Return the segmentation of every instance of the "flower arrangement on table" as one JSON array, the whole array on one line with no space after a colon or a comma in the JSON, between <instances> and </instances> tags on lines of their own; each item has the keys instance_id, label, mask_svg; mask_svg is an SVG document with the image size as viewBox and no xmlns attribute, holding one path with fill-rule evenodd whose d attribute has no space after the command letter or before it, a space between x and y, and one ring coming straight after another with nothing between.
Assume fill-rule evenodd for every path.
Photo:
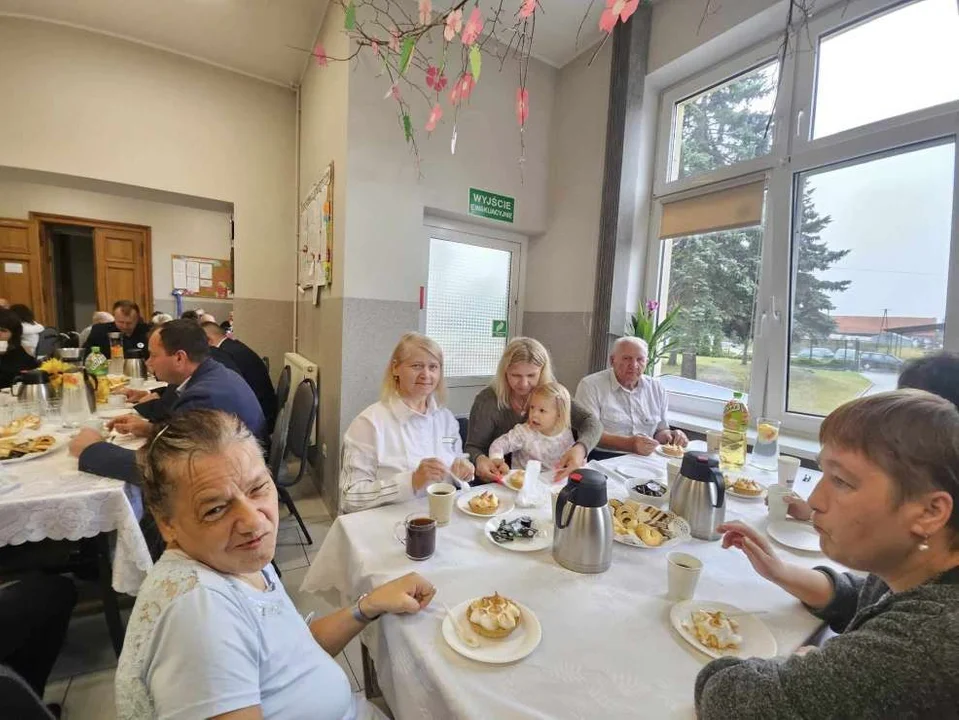
<instances>
[{"instance_id":1,"label":"flower arrangement on table","mask_svg":"<svg viewBox=\"0 0 959 720\"><path fill-rule=\"evenodd\" d=\"M74 367L72 365L56 358L49 358L39 365L39 369L47 373L49 377L49 383L52 390L59 392L62 384L62 374Z\"/></svg>"},{"instance_id":2,"label":"flower arrangement on table","mask_svg":"<svg viewBox=\"0 0 959 720\"><path fill-rule=\"evenodd\" d=\"M626 328L626 335L640 338L646 341L649 354L645 374L653 375L658 361L664 356L674 350L679 342L671 337L680 308L676 306L665 315L662 319L658 319L659 302L652 300L646 300L639 308L635 315L631 315Z\"/></svg>"}]
</instances>

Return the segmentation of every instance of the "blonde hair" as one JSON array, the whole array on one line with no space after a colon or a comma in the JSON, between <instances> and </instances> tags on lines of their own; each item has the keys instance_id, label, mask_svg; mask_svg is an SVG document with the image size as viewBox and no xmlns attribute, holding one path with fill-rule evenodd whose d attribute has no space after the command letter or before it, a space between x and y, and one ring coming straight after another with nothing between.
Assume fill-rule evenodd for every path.
<instances>
[{"instance_id":1,"label":"blonde hair","mask_svg":"<svg viewBox=\"0 0 959 720\"><path fill-rule=\"evenodd\" d=\"M545 399L550 399L554 401L557 409L559 420L564 430L571 428L571 397L569 391L560 383L554 381L541 384L535 387L531 392L531 396L539 396Z\"/></svg>"},{"instance_id":2,"label":"blonde hair","mask_svg":"<svg viewBox=\"0 0 959 720\"><path fill-rule=\"evenodd\" d=\"M393 398L399 396L398 380L393 374L396 367L408 359L413 350L422 350L434 358L440 364L440 378L433 395L438 405L445 405L447 393L444 375L444 360L442 348L431 338L416 332L410 332L403 335L395 347L388 362L381 385L380 398L382 402L387 403Z\"/></svg>"},{"instance_id":3,"label":"blonde hair","mask_svg":"<svg viewBox=\"0 0 959 720\"><path fill-rule=\"evenodd\" d=\"M510 389L507 377L508 368L514 364L527 363L535 365L541 368L540 376L537 385L541 385L555 381L552 369L550 356L543 344L533 338L523 337L517 337L508 343L502 355L498 365L496 375L491 384L497 398L499 408L506 408L510 406Z\"/></svg>"}]
</instances>

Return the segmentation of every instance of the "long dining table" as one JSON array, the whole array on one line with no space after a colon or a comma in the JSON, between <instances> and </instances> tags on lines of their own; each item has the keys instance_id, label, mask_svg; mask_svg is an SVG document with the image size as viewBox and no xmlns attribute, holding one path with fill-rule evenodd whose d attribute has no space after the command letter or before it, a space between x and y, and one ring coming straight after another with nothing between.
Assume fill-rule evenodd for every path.
<instances>
[{"instance_id":1,"label":"long dining table","mask_svg":"<svg viewBox=\"0 0 959 720\"><path fill-rule=\"evenodd\" d=\"M411 571L420 572L438 588L431 608L414 616L385 616L364 630L381 690L397 718L521 718L692 717L694 677L710 659L681 639L668 622L671 603L666 597L666 556L670 550L637 548L615 543L610 570L596 575L577 574L557 564L549 550L519 554L494 545L483 532L485 521L454 509L451 523L438 529L435 555L423 562L410 561L394 535L394 526L412 512L427 512L426 498L337 517L304 580L302 591L337 595L344 605L377 585ZM729 603L760 618L773 633L780 655L792 653L820 631L822 624L786 592L757 575L739 550L723 550L720 542L691 539L675 548L696 555L704 564L695 599ZM542 643L528 656L513 664L488 665L458 655L442 637L443 604L450 606L498 591L532 609L542 625ZM665 458L626 455L602 461L597 467L630 475L665 476ZM762 499L740 499L727 495L726 520L741 520L764 531L767 513ZM822 555L776 546L785 559L809 567L829 563ZM821 476L816 471L801 469L794 490L806 497ZM765 484L776 483L776 474L746 467L746 474ZM549 514L549 507L531 512Z\"/></svg>"}]
</instances>

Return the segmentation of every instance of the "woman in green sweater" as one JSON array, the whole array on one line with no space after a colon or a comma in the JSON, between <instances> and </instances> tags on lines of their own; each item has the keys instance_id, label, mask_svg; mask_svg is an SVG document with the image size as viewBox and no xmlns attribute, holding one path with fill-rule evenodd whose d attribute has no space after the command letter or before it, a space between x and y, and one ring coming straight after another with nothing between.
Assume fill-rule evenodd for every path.
<instances>
[{"instance_id":1,"label":"woman in green sweater","mask_svg":"<svg viewBox=\"0 0 959 720\"><path fill-rule=\"evenodd\" d=\"M509 342L499 362L496 375L491 384L477 395L471 408L468 436L465 448L476 468L476 477L489 482L506 474L510 469L502 459L491 460L487 455L492 442L526 420L527 409L532 389L539 385L554 381L549 353L541 343L532 338L518 337ZM571 408L571 427L576 443L562 458L555 471L557 480L565 478L571 471L585 465L587 455L598 443L603 431L601 421L573 400Z\"/></svg>"}]
</instances>

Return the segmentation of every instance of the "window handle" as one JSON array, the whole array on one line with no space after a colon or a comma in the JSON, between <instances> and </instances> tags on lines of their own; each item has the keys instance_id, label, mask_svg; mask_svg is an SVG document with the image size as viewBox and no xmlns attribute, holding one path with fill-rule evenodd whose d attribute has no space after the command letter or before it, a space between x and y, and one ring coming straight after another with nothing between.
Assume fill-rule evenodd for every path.
<instances>
[{"instance_id":1,"label":"window handle","mask_svg":"<svg viewBox=\"0 0 959 720\"><path fill-rule=\"evenodd\" d=\"M776 303L776 296L770 296L770 306L772 315L775 321L778 323L781 321L781 311L777 310Z\"/></svg>"},{"instance_id":2,"label":"window handle","mask_svg":"<svg viewBox=\"0 0 959 720\"><path fill-rule=\"evenodd\" d=\"M796 127L796 136L801 138L802 134L802 125L805 113L802 109L797 112Z\"/></svg>"},{"instance_id":3,"label":"window handle","mask_svg":"<svg viewBox=\"0 0 959 720\"><path fill-rule=\"evenodd\" d=\"M760 315L759 326L757 334L757 337L764 338L764 333L765 323L767 316L767 312L763 310Z\"/></svg>"}]
</instances>

